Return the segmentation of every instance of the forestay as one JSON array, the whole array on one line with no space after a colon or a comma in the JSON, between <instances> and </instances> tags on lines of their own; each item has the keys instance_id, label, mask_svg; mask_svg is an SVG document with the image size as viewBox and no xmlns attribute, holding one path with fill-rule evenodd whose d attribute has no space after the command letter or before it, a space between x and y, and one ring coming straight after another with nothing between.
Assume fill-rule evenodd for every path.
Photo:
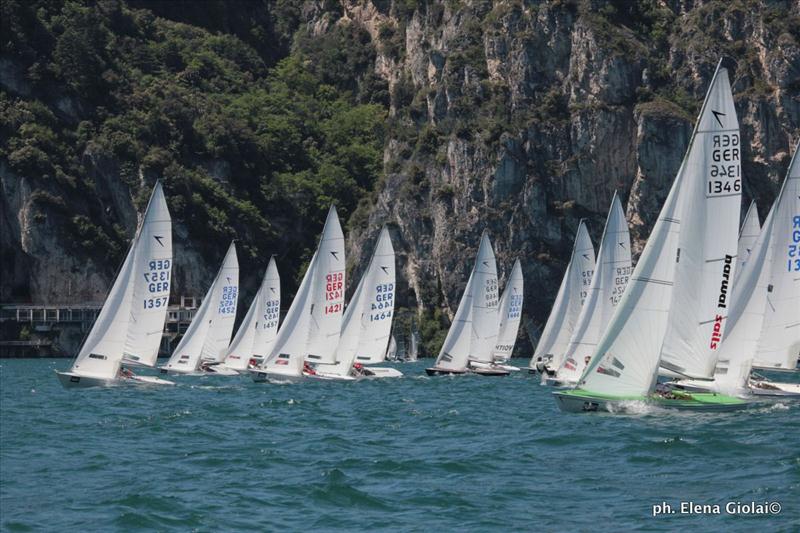
<instances>
[{"instance_id":1,"label":"forestay","mask_svg":"<svg viewBox=\"0 0 800 533\"><path fill-rule=\"evenodd\" d=\"M495 362L506 362L511 358L517 337L521 319L524 291L524 281L519 259L517 259L513 266L499 303L500 320L496 344L492 356Z\"/></svg>"},{"instance_id":2,"label":"forestay","mask_svg":"<svg viewBox=\"0 0 800 533\"><path fill-rule=\"evenodd\" d=\"M229 343L235 317L238 294L238 261L235 247L235 243L231 243L221 266L212 284L208 290L189 327L164 368L170 371L186 373L196 371L202 359L216 361L221 360Z\"/></svg>"},{"instance_id":3,"label":"forestay","mask_svg":"<svg viewBox=\"0 0 800 533\"><path fill-rule=\"evenodd\" d=\"M661 364L666 369L689 377L709 379L713 376L718 349L724 337L729 309L729 298L735 274L741 199L740 141L739 128L726 68L718 67L710 87L683 166L686 177L681 195L685 198L680 216L682 227L687 229L680 232L678 257L670 314L661 355Z\"/></svg>"},{"instance_id":4,"label":"forestay","mask_svg":"<svg viewBox=\"0 0 800 533\"><path fill-rule=\"evenodd\" d=\"M153 364L161 341L169 296L171 264L171 223L161 184L156 183L141 224L103 306L70 371L81 375L109 379L116 378L124 353L134 358L141 364Z\"/></svg>"},{"instance_id":5,"label":"forestay","mask_svg":"<svg viewBox=\"0 0 800 533\"><path fill-rule=\"evenodd\" d=\"M552 308L530 364L531 368L535 367L535 362L541 358L552 357L551 368L556 369L561 365L564 353L577 321L580 311L588 292L595 266L595 252L589 234L582 219L579 224L570 260L560 286Z\"/></svg>"},{"instance_id":6,"label":"forestay","mask_svg":"<svg viewBox=\"0 0 800 533\"><path fill-rule=\"evenodd\" d=\"M559 380L576 382L586 366L586 359L591 357L623 294L632 271L629 232L627 221L619 199L615 192L606 222L588 295L583 305L575 328L566 351L564 360L558 371Z\"/></svg>"},{"instance_id":7,"label":"forestay","mask_svg":"<svg viewBox=\"0 0 800 533\"><path fill-rule=\"evenodd\" d=\"M274 343L278 328L280 308L280 280L274 256L270 261L258 291L233 340L227 350L224 362L227 367L237 370L246 370L251 357L264 357L269 354Z\"/></svg>"}]
</instances>

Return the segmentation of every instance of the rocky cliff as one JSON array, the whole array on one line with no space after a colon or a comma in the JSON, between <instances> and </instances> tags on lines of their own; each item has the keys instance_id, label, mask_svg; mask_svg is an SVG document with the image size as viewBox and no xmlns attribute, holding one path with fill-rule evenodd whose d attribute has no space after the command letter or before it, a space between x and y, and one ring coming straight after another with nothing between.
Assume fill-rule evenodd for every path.
<instances>
[{"instance_id":1,"label":"rocky cliff","mask_svg":"<svg viewBox=\"0 0 800 533\"><path fill-rule=\"evenodd\" d=\"M704 91L721 55L733 59L732 83L742 129L745 200L756 199L764 216L788 164L790 148L800 135L800 1L641 0L637 1L365 1L251 3L252 17L235 15L220 1L206 14L163 2L98 2L89 14L70 11L69 1L38 24L16 1L4 18L21 40L51 39L49 46L8 41L0 65L4 108L17 118L5 120L1 167L2 299L80 300L101 298L135 225L136 213L155 177L164 179L176 225L176 286L181 293L202 294L230 237L238 237L247 251L245 282L252 290L266 255L277 251L285 261L286 294L291 294L316 239L327 201L344 205L351 271L356 277L364 267L380 226L388 223L399 256L399 305L424 312L454 312L483 228L490 231L502 273L507 274L515 257L522 258L526 284L525 313L539 324L546 318L568 256L579 218L587 218L592 236L598 239L613 191L622 193L637 249L641 248L683 156ZM104 34L82 38L120 51L125 70L114 57L98 56L101 88L67 75L56 60L69 52L66 20L80 20L100 12ZM275 119L277 109L299 99L340 103ZM349 121L371 127L331 133L331 125L312 131L288 126L328 121L341 126ZM124 130L116 105L125 107L129 121L152 121L147 132ZM55 133L40 132L29 150L30 115ZM361 148L378 141L377 163ZM270 99L285 91L296 91L280 106ZM172 80L180 90L156 86L161 79ZM144 111L153 102L160 104L155 118ZM63 160L47 155L65 145ZM359 139L346 148L341 138ZM46 69L46 54L56 58ZM219 120L202 122L212 112Z\"/></svg>"}]
</instances>

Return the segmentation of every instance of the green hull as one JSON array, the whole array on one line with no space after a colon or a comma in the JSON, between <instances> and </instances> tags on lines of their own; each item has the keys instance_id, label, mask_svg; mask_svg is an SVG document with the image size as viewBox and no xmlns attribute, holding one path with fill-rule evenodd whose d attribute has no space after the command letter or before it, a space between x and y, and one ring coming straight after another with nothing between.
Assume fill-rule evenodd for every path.
<instances>
[{"instance_id":1,"label":"green hull","mask_svg":"<svg viewBox=\"0 0 800 533\"><path fill-rule=\"evenodd\" d=\"M565 391L557 391L553 393L560 410L567 412L583 412L602 411L617 412L626 411L626 402L642 402L664 408L703 411L732 411L746 408L751 404L735 397L712 393L681 393L681 399L668 399L656 396L618 396L594 393L580 389L573 389Z\"/></svg>"}]
</instances>

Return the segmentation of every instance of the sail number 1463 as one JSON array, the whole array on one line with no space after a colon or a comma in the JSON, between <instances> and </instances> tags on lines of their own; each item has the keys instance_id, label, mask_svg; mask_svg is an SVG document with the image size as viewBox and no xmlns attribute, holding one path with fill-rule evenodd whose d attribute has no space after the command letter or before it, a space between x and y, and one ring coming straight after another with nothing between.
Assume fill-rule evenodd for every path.
<instances>
[{"instance_id":1,"label":"sail number 1463","mask_svg":"<svg viewBox=\"0 0 800 533\"><path fill-rule=\"evenodd\" d=\"M737 193L741 191L740 143L738 133L720 133L712 135L712 160L709 170L709 179L707 185L707 191L709 195Z\"/></svg>"}]
</instances>

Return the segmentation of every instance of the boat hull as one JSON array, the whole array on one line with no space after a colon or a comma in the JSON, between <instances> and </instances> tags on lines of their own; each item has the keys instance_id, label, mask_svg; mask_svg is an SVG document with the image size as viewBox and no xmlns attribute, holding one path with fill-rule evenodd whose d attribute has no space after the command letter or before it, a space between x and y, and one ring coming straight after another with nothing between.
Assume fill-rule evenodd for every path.
<instances>
[{"instance_id":1,"label":"boat hull","mask_svg":"<svg viewBox=\"0 0 800 533\"><path fill-rule=\"evenodd\" d=\"M437 367L431 367L425 369L427 375L431 376L448 375L462 375L467 373L467 371L463 369L459 370L449 369L445 369Z\"/></svg>"},{"instance_id":2,"label":"boat hull","mask_svg":"<svg viewBox=\"0 0 800 533\"><path fill-rule=\"evenodd\" d=\"M616 397L596 394L578 389L553 392L560 410L567 412L592 412L596 411L619 412L626 412L633 402L642 402L664 408L682 410L723 412L739 410L749 407L752 403L730 396L713 393L681 393L682 398L668 399L660 396Z\"/></svg>"},{"instance_id":3,"label":"boat hull","mask_svg":"<svg viewBox=\"0 0 800 533\"><path fill-rule=\"evenodd\" d=\"M272 383L297 383L305 380L306 376L287 373L283 373L270 370L260 369L251 369L249 372L254 382L259 383L271 382Z\"/></svg>"},{"instance_id":4,"label":"boat hull","mask_svg":"<svg viewBox=\"0 0 800 533\"><path fill-rule=\"evenodd\" d=\"M118 380L114 379L100 378L80 375L72 372L56 372L58 379L62 386L66 389L105 387L116 386L120 384Z\"/></svg>"},{"instance_id":5,"label":"boat hull","mask_svg":"<svg viewBox=\"0 0 800 533\"><path fill-rule=\"evenodd\" d=\"M555 377L548 377L543 380L543 384L551 387L558 388L563 388L574 387L576 384L576 382L565 380Z\"/></svg>"},{"instance_id":6,"label":"boat hull","mask_svg":"<svg viewBox=\"0 0 800 533\"><path fill-rule=\"evenodd\" d=\"M749 390L754 396L763 397L770 397L791 398L800 399L800 383L785 383L769 381L768 383L770 388L759 387L756 383L751 382L749 386Z\"/></svg>"},{"instance_id":7,"label":"boat hull","mask_svg":"<svg viewBox=\"0 0 800 533\"><path fill-rule=\"evenodd\" d=\"M488 368L475 368L471 369L471 373L482 376L495 377L502 377L510 375L510 371L499 368L493 367Z\"/></svg>"},{"instance_id":8,"label":"boat hull","mask_svg":"<svg viewBox=\"0 0 800 533\"><path fill-rule=\"evenodd\" d=\"M403 373L396 369L388 367L364 367L364 377L371 379L386 378L396 378L403 377Z\"/></svg>"},{"instance_id":9,"label":"boat hull","mask_svg":"<svg viewBox=\"0 0 800 533\"><path fill-rule=\"evenodd\" d=\"M172 385L176 385L174 382L151 376L134 376L123 378L112 379L81 375L73 372L56 372L59 381L65 389L81 388L107 387L122 386Z\"/></svg>"},{"instance_id":10,"label":"boat hull","mask_svg":"<svg viewBox=\"0 0 800 533\"><path fill-rule=\"evenodd\" d=\"M228 367L223 364L215 365L203 369L204 373L209 375L232 376L237 376L241 373L235 369L233 369Z\"/></svg>"},{"instance_id":11,"label":"boat hull","mask_svg":"<svg viewBox=\"0 0 800 533\"><path fill-rule=\"evenodd\" d=\"M314 374L310 374L306 375L306 379L312 380L333 381L357 381L360 379L357 377L347 375L329 374L322 372L318 372Z\"/></svg>"}]
</instances>

